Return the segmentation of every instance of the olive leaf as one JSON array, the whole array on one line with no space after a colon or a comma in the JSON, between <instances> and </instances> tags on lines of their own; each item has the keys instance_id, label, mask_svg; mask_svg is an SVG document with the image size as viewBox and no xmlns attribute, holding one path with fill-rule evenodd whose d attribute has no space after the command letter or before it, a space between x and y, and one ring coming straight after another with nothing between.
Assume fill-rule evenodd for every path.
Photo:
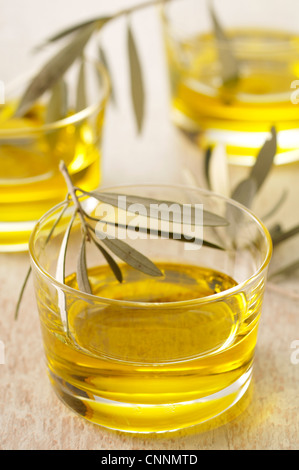
<instances>
[{"instance_id":1,"label":"olive leaf","mask_svg":"<svg viewBox=\"0 0 299 470\"><path fill-rule=\"evenodd\" d=\"M139 57L134 37L130 24L128 22L127 27L127 41L129 62L130 80L130 86L132 101L133 109L136 121L138 133L141 131L144 118L144 111L145 97L143 80L143 76Z\"/></svg>"},{"instance_id":2,"label":"olive leaf","mask_svg":"<svg viewBox=\"0 0 299 470\"><path fill-rule=\"evenodd\" d=\"M112 71L111 70L107 56L107 55L103 47L99 46L98 50L100 62L103 64L109 76L110 84L110 94L111 102L113 102L113 104L116 104L115 85L114 87Z\"/></svg>"},{"instance_id":3,"label":"olive leaf","mask_svg":"<svg viewBox=\"0 0 299 470\"><path fill-rule=\"evenodd\" d=\"M210 188L213 191L221 194L228 197L230 190L229 185L228 162L225 147L221 144L216 145L211 153L210 158L207 156L205 157L210 159L208 163L209 171L208 175Z\"/></svg>"},{"instance_id":4,"label":"olive leaf","mask_svg":"<svg viewBox=\"0 0 299 470\"><path fill-rule=\"evenodd\" d=\"M79 289L83 292L90 294L92 294L92 292L88 277L87 267L86 260L86 236L83 232L81 243L77 264L77 281Z\"/></svg>"},{"instance_id":5,"label":"olive leaf","mask_svg":"<svg viewBox=\"0 0 299 470\"><path fill-rule=\"evenodd\" d=\"M114 239L106 237L101 240L108 248L122 260L137 270L142 272L151 276L162 276L161 271L157 268L153 262L129 245L122 240L115 238Z\"/></svg>"},{"instance_id":6,"label":"olive leaf","mask_svg":"<svg viewBox=\"0 0 299 470\"><path fill-rule=\"evenodd\" d=\"M110 221L102 218L98 218L94 217L89 214L85 213L85 216L89 219L103 224L112 225L118 228L135 231L137 231L141 233L145 233L153 237L168 238L172 240L180 241L186 243L192 243L219 250L224 250L224 247L208 241L201 238L192 237L183 233L176 232L169 230L164 230L157 228L139 226L127 224L123 224L116 221ZM93 227L89 226L89 228L94 231Z\"/></svg>"},{"instance_id":7,"label":"olive leaf","mask_svg":"<svg viewBox=\"0 0 299 470\"><path fill-rule=\"evenodd\" d=\"M270 139L265 141L258 154L255 162L250 173L249 177L255 180L257 185L257 190L260 189L272 167L277 150L277 136L276 129L273 125L270 131L271 135Z\"/></svg>"},{"instance_id":8,"label":"olive leaf","mask_svg":"<svg viewBox=\"0 0 299 470\"><path fill-rule=\"evenodd\" d=\"M72 227L77 214L76 210L72 216L70 221L64 234L59 253L57 260L56 271L56 279L63 284L65 283L65 269L66 257L67 247Z\"/></svg>"},{"instance_id":9,"label":"olive leaf","mask_svg":"<svg viewBox=\"0 0 299 470\"><path fill-rule=\"evenodd\" d=\"M54 85L52 89L51 94L46 110L45 123L51 123L57 121L61 119L67 115L67 105L68 107L67 98L67 85L65 81L61 77Z\"/></svg>"},{"instance_id":10,"label":"olive leaf","mask_svg":"<svg viewBox=\"0 0 299 470\"><path fill-rule=\"evenodd\" d=\"M208 146L205 150L204 157L204 173L209 190L210 188L211 190L210 171L210 164L213 150L212 146Z\"/></svg>"},{"instance_id":11,"label":"olive leaf","mask_svg":"<svg viewBox=\"0 0 299 470\"><path fill-rule=\"evenodd\" d=\"M252 203L256 194L257 188L257 184L255 180L251 177L248 178L243 180L238 184L234 190L231 195L231 198L249 208L251 208Z\"/></svg>"},{"instance_id":12,"label":"olive leaf","mask_svg":"<svg viewBox=\"0 0 299 470\"><path fill-rule=\"evenodd\" d=\"M95 29L95 24L91 24L78 31L74 39L73 39L61 50L45 64L30 83L21 99L15 112L15 117L20 117L25 114L35 101L47 90L53 86L57 82L80 55L82 55L84 48Z\"/></svg>"},{"instance_id":13,"label":"olive leaf","mask_svg":"<svg viewBox=\"0 0 299 470\"><path fill-rule=\"evenodd\" d=\"M220 250L224 251L224 247L208 241L201 238L192 237L183 233L179 233L177 232L159 229L154 229L146 227L138 226L138 232L145 233L154 237L167 238L171 240L182 241L180 242L197 244L198 245ZM118 227L123 228L130 230L136 231L136 226L134 225L114 223L112 221L112 224ZM104 223L111 224L111 222L102 219L100 222Z\"/></svg>"},{"instance_id":14,"label":"olive leaf","mask_svg":"<svg viewBox=\"0 0 299 470\"><path fill-rule=\"evenodd\" d=\"M184 205L178 203L173 201L159 200L152 198L123 194L109 193L92 191L88 192L79 188L75 189L89 196L93 197L101 202L135 213L137 209L136 204L140 204L140 213L144 211L144 215L150 215L151 218L159 218L167 221L180 223L182 219L182 214L184 214L184 222L193 225L199 224L205 226L224 226L228 224L226 219L218 215L206 210L203 210L203 218L197 221L196 214L196 207L191 205L189 214L184 211Z\"/></svg>"},{"instance_id":15,"label":"olive leaf","mask_svg":"<svg viewBox=\"0 0 299 470\"><path fill-rule=\"evenodd\" d=\"M60 120L66 117L67 113L67 84L63 79L59 79L54 85L51 91L51 95L48 103L46 108L45 119L45 124L50 124ZM57 129L51 129L45 133L45 138L46 138L51 150L55 149L58 137Z\"/></svg>"},{"instance_id":16,"label":"olive leaf","mask_svg":"<svg viewBox=\"0 0 299 470\"><path fill-rule=\"evenodd\" d=\"M226 85L234 83L239 80L239 66L233 51L232 45L221 24L213 6L212 1L208 1L208 6L215 34L219 54L219 58L221 66L221 71L223 84Z\"/></svg>"},{"instance_id":17,"label":"olive leaf","mask_svg":"<svg viewBox=\"0 0 299 470\"><path fill-rule=\"evenodd\" d=\"M286 231L285 232L281 231L279 233L273 234L272 239L274 247L275 246L276 246L284 241L285 241L299 234L299 225L297 225Z\"/></svg>"},{"instance_id":18,"label":"olive leaf","mask_svg":"<svg viewBox=\"0 0 299 470\"><path fill-rule=\"evenodd\" d=\"M266 140L259 151L254 164L247 178L241 181L233 191L231 195L231 198L241 203L250 208L254 198L266 179L273 165L273 164L277 149L277 136L275 127L271 127L271 136L269 140Z\"/></svg>"},{"instance_id":19,"label":"olive leaf","mask_svg":"<svg viewBox=\"0 0 299 470\"><path fill-rule=\"evenodd\" d=\"M118 265L113 258L100 244L97 240L96 241L92 235L91 234L91 239L94 244L100 251L106 260L108 264L112 270L117 280L121 283L123 279L122 273L121 270Z\"/></svg>"},{"instance_id":20,"label":"olive leaf","mask_svg":"<svg viewBox=\"0 0 299 470\"><path fill-rule=\"evenodd\" d=\"M65 284L65 271L67 248L68 244L72 227L77 214L75 210L68 225L63 238L60 249L57 261L56 270L56 277L55 275L56 280L62 284ZM58 304L60 312L63 325L68 331L68 317L66 305L66 301L65 294L62 289L58 289L57 293L58 295Z\"/></svg>"},{"instance_id":21,"label":"olive leaf","mask_svg":"<svg viewBox=\"0 0 299 470\"><path fill-rule=\"evenodd\" d=\"M78 78L76 92L76 111L78 112L86 108L87 104L86 85L86 74L84 56L82 56L78 74Z\"/></svg>"}]
</instances>

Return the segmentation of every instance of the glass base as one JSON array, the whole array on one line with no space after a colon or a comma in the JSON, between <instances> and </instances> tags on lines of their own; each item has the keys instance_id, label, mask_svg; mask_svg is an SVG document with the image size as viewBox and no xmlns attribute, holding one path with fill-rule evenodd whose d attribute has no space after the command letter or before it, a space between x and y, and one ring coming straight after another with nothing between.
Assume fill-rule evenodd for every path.
<instances>
[{"instance_id":1,"label":"glass base","mask_svg":"<svg viewBox=\"0 0 299 470\"><path fill-rule=\"evenodd\" d=\"M235 165L243 167L251 167L255 162L257 154L264 143L269 137L271 125L265 124L264 128L259 130L241 129L233 129L230 122L219 122L219 127L211 125L211 127L207 129L199 127L198 123L189 118L178 109L172 108L171 113L171 117L172 121L177 128L182 131L184 135L202 150L212 147L219 144L225 147L227 155L228 161L231 165ZM297 143L299 136L299 128L291 128L277 131L277 138L279 145L274 161L277 166L290 164L299 161L299 152Z\"/></svg>"},{"instance_id":2,"label":"glass base","mask_svg":"<svg viewBox=\"0 0 299 470\"><path fill-rule=\"evenodd\" d=\"M99 396L91 395L66 382L49 370L49 376L54 390L63 403L76 413L93 423L112 430L134 433L160 433L177 431L212 421L221 416L239 402L249 389L252 377L252 365L239 379L226 388L211 395L187 402L149 405L133 403L125 403L104 399Z\"/></svg>"}]
</instances>

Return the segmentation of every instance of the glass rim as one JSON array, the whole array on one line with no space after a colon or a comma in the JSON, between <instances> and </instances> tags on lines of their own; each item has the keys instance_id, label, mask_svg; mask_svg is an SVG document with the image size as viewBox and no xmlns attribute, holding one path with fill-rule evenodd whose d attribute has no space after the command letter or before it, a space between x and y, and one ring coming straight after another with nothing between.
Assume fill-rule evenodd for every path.
<instances>
[{"instance_id":1,"label":"glass rim","mask_svg":"<svg viewBox=\"0 0 299 470\"><path fill-rule=\"evenodd\" d=\"M185 307L203 304L221 300L227 296L230 296L242 291L248 285L255 281L263 272L268 267L272 254L272 239L267 228L261 220L249 209L243 205L232 199L209 190L181 184L165 184L149 183L143 184L127 184L102 187L100 191L114 190L124 188L153 188L153 187L191 190L202 193L203 195L215 197L229 203L249 215L259 228L264 235L267 241L267 251L258 269L250 276L243 281L230 288L215 294L188 300L168 302L143 302L115 299L103 297L87 293L69 286L58 281L43 268L39 262L35 254L34 245L35 236L38 229L51 215L67 202L63 201L53 207L42 216L37 222L30 235L28 246L31 262L40 274L59 289L87 300L91 300L107 304L119 305L124 308L127 307L136 307L146 309L166 309L176 307Z\"/></svg>"},{"instance_id":2,"label":"glass rim","mask_svg":"<svg viewBox=\"0 0 299 470\"><path fill-rule=\"evenodd\" d=\"M92 63L98 70L103 78L103 82L100 86L103 90L98 99L81 110L76 112L72 115L47 124L42 124L35 127L24 127L9 129L0 129L0 140L4 138L21 138L25 136L38 134L66 127L68 125L76 123L87 118L103 108L111 90L111 85L109 75L106 67L95 58L90 57L85 59L85 63ZM15 82L12 82L9 86L13 86ZM18 79L22 80L23 77L18 77ZM28 75L32 77L32 74ZM5 104L0 106L5 106Z\"/></svg>"},{"instance_id":3,"label":"glass rim","mask_svg":"<svg viewBox=\"0 0 299 470\"><path fill-rule=\"evenodd\" d=\"M256 39L252 44L252 38L250 38L250 47L248 47L248 41L246 38L242 37L238 39L228 36L229 41L233 42L234 50L243 52L244 43L246 46L246 52L248 53L252 52L257 56L264 56L265 53L272 53L276 55L279 53L288 52L299 53L299 43L295 41L286 42L282 35L289 35L291 39L294 36L298 37L299 31L289 30L282 28L280 29L267 27L267 28L252 26L249 25L245 27L235 27L226 29L229 32L251 32L249 31L258 32L276 33L277 37L274 45L269 42L266 37L262 40ZM171 24L172 22L167 16L167 9L171 8L171 4L160 5L160 10L163 24L167 33L174 41L178 40L182 41L185 45L194 46L194 41L193 36L184 38L185 35L179 26L175 26ZM222 50L224 50L231 47L231 42L228 45L226 40L222 40L211 37L209 40L209 45L217 48L220 46ZM211 33L213 27L202 31L203 37ZM203 40L199 34L197 37L197 46L198 48ZM256 47L258 42L259 50Z\"/></svg>"}]
</instances>

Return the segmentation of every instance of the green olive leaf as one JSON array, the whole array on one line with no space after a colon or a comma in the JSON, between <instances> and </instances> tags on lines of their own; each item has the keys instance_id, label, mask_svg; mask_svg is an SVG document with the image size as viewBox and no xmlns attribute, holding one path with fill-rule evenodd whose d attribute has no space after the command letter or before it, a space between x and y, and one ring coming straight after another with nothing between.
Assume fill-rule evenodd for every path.
<instances>
[{"instance_id":1,"label":"green olive leaf","mask_svg":"<svg viewBox=\"0 0 299 470\"><path fill-rule=\"evenodd\" d=\"M100 47L98 49L100 62L102 63L106 70L109 76L110 84L110 94L111 102L115 105L116 103L115 86L114 86L112 73L107 56L106 52L102 46L98 46Z\"/></svg>"},{"instance_id":2,"label":"green olive leaf","mask_svg":"<svg viewBox=\"0 0 299 470\"><path fill-rule=\"evenodd\" d=\"M214 148L210 157L209 162L209 181L210 189L214 192L221 194L227 197L229 196L229 183L228 162L226 150L224 146L218 143Z\"/></svg>"},{"instance_id":3,"label":"green olive leaf","mask_svg":"<svg viewBox=\"0 0 299 470\"><path fill-rule=\"evenodd\" d=\"M258 154L254 165L253 166L249 177L255 180L257 185L257 190L260 189L272 167L276 153L277 149L277 135L275 127L273 126L270 133L271 134L270 139L266 140L260 150Z\"/></svg>"},{"instance_id":4,"label":"green olive leaf","mask_svg":"<svg viewBox=\"0 0 299 470\"><path fill-rule=\"evenodd\" d=\"M224 218L207 210L203 210L203 218L198 222L196 218L196 209L195 205L190 205L190 214L184 214L184 209L184 205L171 201L159 200L151 198L132 195L111 193L92 191L88 192L79 188L75 189L98 200L101 202L112 205L112 206L122 208L129 212L131 211L136 212L136 204L140 204L142 207L151 218L155 218L172 222L182 222L182 213L184 216L184 222L193 225L203 224L203 226L224 226L228 225L228 221ZM173 210L171 209L175 206Z\"/></svg>"},{"instance_id":5,"label":"green olive leaf","mask_svg":"<svg viewBox=\"0 0 299 470\"><path fill-rule=\"evenodd\" d=\"M44 65L30 83L21 99L15 112L15 117L19 117L23 116L37 99L47 90L54 86L54 85L64 74L73 63L83 52L84 48L95 29L95 25L92 24L78 31L74 38L61 50Z\"/></svg>"},{"instance_id":6,"label":"green olive leaf","mask_svg":"<svg viewBox=\"0 0 299 470\"><path fill-rule=\"evenodd\" d=\"M65 232L61 245L57 261L56 270L56 277L55 275L56 280L62 284L65 284L65 272L67 249L68 243L72 227L78 211L74 211L74 212ZM62 289L57 289L58 299L58 304L60 312L61 318L63 324L65 329L68 330L68 316L66 306L66 301L65 294Z\"/></svg>"},{"instance_id":7,"label":"green olive leaf","mask_svg":"<svg viewBox=\"0 0 299 470\"><path fill-rule=\"evenodd\" d=\"M208 189L211 189L210 174L210 163L213 151L212 146L208 146L205 151L204 156L204 173Z\"/></svg>"},{"instance_id":8,"label":"green olive leaf","mask_svg":"<svg viewBox=\"0 0 299 470\"><path fill-rule=\"evenodd\" d=\"M251 208L252 203L254 199L257 189L257 185L256 180L250 177L248 178L243 180L238 184L234 190L231 195L231 198L249 208Z\"/></svg>"},{"instance_id":9,"label":"green olive leaf","mask_svg":"<svg viewBox=\"0 0 299 470\"><path fill-rule=\"evenodd\" d=\"M194 236L187 235L182 232L167 230L163 230L158 228L154 230L152 227L148 227L138 226L138 231L141 233L145 233L152 236L164 238L168 238L172 240L180 241L186 243L193 243L198 245L220 250L224 250L226 249L222 246ZM110 221L103 218L98 218L84 212L85 217L95 222L114 226L122 229L131 230L136 232L136 225L124 224L120 223L116 221ZM93 227L89 225L89 228L95 231Z\"/></svg>"},{"instance_id":10,"label":"green olive leaf","mask_svg":"<svg viewBox=\"0 0 299 470\"><path fill-rule=\"evenodd\" d=\"M225 32L217 16L214 8L211 1L209 1L209 9L212 22L217 43L219 59L220 60L223 85L227 85L235 83L239 80L239 66L235 56L233 50L231 42Z\"/></svg>"},{"instance_id":11,"label":"green olive leaf","mask_svg":"<svg viewBox=\"0 0 299 470\"><path fill-rule=\"evenodd\" d=\"M145 96L143 78L140 59L138 53L137 48L132 30L128 22L127 31L127 41L129 62L130 80L130 86L132 101L133 109L138 132L140 133L142 129L144 118Z\"/></svg>"},{"instance_id":12,"label":"green olive leaf","mask_svg":"<svg viewBox=\"0 0 299 470\"><path fill-rule=\"evenodd\" d=\"M64 79L59 79L54 85L52 89L51 94L49 101L47 105L45 121L47 124L55 122L65 117L67 113L67 85Z\"/></svg>"},{"instance_id":13,"label":"green olive leaf","mask_svg":"<svg viewBox=\"0 0 299 470\"><path fill-rule=\"evenodd\" d=\"M277 233L272 236L273 245L276 246L281 243L299 234L299 225L297 225L286 231L277 232Z\"/></svg>"},{"instance_id":14,"label":"green olive leaf","mask_svg":"<svg viewBox=\"0 0 299 470\"><path fill-rule=\"evenodd\" d=\"M86 237L84 233L82 236L81 245L77 262L77 281L79 289L83 292L90 294L92 294L92 292L88 276L87 268L86 253Z\"/></svg>"},{"instance_id":15,"label":"green olive leaf","mask_svg":"<svg viewBox=\"0 0 299 470\"><path fill-rule=\"evenodd\" d=\"M98 241L93 238L95 237L91 237L92 241L95 245L100 251L106 260L108 264L113 272L117 280L121 283L123 279L122 273L118 265L114 259L112 257L101 245Z\"/></svg>"},{"instance_id":16,"label":"green olive leaf","mask_svg":"<svg viewBox=\"0 0 299 470\"><path fill-rule=\"evenodd\" d=\"M78 74L78 78L76 92L76 111L78 112L86 108L87 104L86 85L86 74L84 56L83 58L82 56Z\"/></svg>"},{"instance_id":17,"label":"green olive leaf","mask_svg":"<svg viewBox=\"0 0 299 470\"><path fill-rule=\"evenodd\" d=\"M255 197L265 180L272 167L276 153L277 147L277 140L275 127L272 127L271 132L271 138L265 142L259 151L255 162L248 177L240 182L231 194L231 198L241 203L247 207L250 208Z\"/></svg>"},{"instance_id":18,"label":"green olive leaf","mask_svg":"<svg viewBox=\"0 0 299 470\"><path fill-rule=\"evenodd\" d=\"M126 243L122 240L114 238L115 239L104 237L100 239L107 247L111 251L122 260L134 268L142 272L151 276L162 276L162 272L156 267L154 263L142 254Z\"/></svg>"}]
</instances>

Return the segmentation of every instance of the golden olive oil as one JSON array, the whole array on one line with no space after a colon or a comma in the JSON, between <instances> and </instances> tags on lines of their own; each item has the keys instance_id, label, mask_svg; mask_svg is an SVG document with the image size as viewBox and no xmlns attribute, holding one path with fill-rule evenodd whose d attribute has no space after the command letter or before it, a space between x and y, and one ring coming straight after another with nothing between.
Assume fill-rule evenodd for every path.
<instances>
[{"instance_id":1,"label":"golden olive oil","mask_svg":"<svg viewBox=\"0 0 299 470\"><path fill-rule=\"evenodd\" d=\"M157 263L163 277L149 277L125 265L121 266L124 279L121 284L114 278L109 266L99 266L88 271L93 293L96 297L83 300L79 296L68 305L68 332L63 328L61 320L53 307L40 296L39 305L42 330L49 373L54 389L64 402L79 414L95 423L111 428L135 432L154 432L178 429L200 423L218 415L236 402L244 392L250 380L260 309L261 287L252 301L241 292L235 293L236 283L230 276L208 268L174 263ZM67 277L67 285L77 290L76 274ZM218 294L225 291L226 295L219 298Z\"/></svg>"},{"instance_id":2,"label":"golden olive oil","mask_svg":"<svg viewBox=\"0 0 299 470\"><path fill-rule=\"evenodd\" d=\"M14 109L13 104L8 103L0 107L0 214L1 230L0 241L1 249L5 251L5 246L10 247L26 244L31 229L29 225L39 219L45 212L65 198L67 190L66 186L58 166L60 160L64 160L72 177L73 183L86 190L95 189L100 181L100 141L104 115L102 109L98 114L77 122L71 118L75 114L70 111L64 125L61 120L57 126L45 126L45 107L37 103L23 118L16 118L12 116Z\"/></svg>"},{"instance_id":3,"label":"golden olive oil","mask_svg":"<svg viewBox=\"0 0 299 470\"><path fill-rule=\"evenodd\" d=\"M299 127L299 109L291 98L291 94L295 92L293 82L299 77L299 38L287 33L270 31L244 29L227 32L231 42L231 49L235 55L239 66L239 80L226 85L222 83L219 53L213 34L207 34L194 37L185 42L176 42L166 35L166 48L169 65L172 94L173 117L177 125L192 132L201 131L200 140L201 145L215 144L220 141L225 143L229 157L236 163L247 164L257 153L270 129L274 124L280 133L278 153L288 151L280 161L285 164L295 158L291 152L297 149L296 134Z\"/></svg>"}]
</instances>

